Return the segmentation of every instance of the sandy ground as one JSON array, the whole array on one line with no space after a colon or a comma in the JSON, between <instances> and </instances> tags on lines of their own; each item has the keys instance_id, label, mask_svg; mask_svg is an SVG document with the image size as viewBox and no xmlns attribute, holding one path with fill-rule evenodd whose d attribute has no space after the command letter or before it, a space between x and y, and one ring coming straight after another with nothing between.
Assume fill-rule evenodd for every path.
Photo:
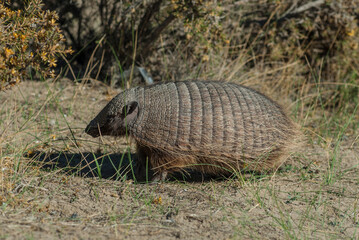
<instances>
[{"instance_id":1,"label":"sandy ground","mask_svg":"<svg viewBox=\"0 0 359 240\"><path fill-rule=\"evenodd\" d=\"M184 177L177 175L165 182L154 184L134 184L131 172L131 161L137 159L133 146L127 147L126 140L110 138L94 139L83 132L86 125L117 92L99 84L82 86L65 79L53 83L28 81L8 91L0 93L0 154L2 169L0 200L0 239L264 239L306 238L311 239L357 239L359 235L359 188L358 165L359 161L358 130L347 130L338 144L334 141L337 136L333 131L332 141L319 141L312 138L287 161L276 173L268 175L256 175L248 173L229 179L213 178L196 173Z\"/></svg>"}]
</instances>

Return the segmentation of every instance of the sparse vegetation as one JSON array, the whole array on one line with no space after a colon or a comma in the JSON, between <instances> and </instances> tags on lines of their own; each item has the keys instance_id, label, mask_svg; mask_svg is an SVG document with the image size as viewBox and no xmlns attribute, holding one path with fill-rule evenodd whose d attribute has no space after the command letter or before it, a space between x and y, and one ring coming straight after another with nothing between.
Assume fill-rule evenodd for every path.
<instances>
[{"instance_id":1,"label":"sparse vegetation","mask_svg":"<svg viewBox=\"0 0 359 240\"><path fill-rule=\"evenodd\" d=\"M184 21L179 17L164 30L154 44L155 51L143 60L131 39L126 40L128 56L137 55L134 65L146 67L155 80L218 79L233 81L254 87L275 99L287 108L293 118L301 125L306 137L304 146L296 151L276 173L262 174L239 172L230 179L218 179L196 174L175 176L169 181L158 184L135 184L132 178L131 164L136 158L134 146L125 139L102 138L98 140L87 136L83 131L88 122L120 89L111 88L100 81L99 74L85 74L100 66L101 59L84 48L83 52L90 53L85 61L89 70L81 72L81 63L69 60L75 80L58 75L57 80L26 81L0 94L0 239L47 238L114 238L153 239L161 238L255 239L263 238L284 239L357 239L359 235L359 175L359 120L358 107L359 83L356 45L358 41L358 3L354 1L305 1L222 1L220 10L216 12L223 38L217 42L215 49L196 52L196 48L206 47L203 42L186 37ZM124 56L110 50L107 43L101 46L119 59ZM311 2L317 5L306 10L297 12ZM130 36L136 36L136 28L129 27ZM160 22L166 18L158 13L154 18ZM123 70L132 69L131 60L128 66L120 65ZM194 24L194 31L201 35L200 28ZM148 1L147 6L156 1Z\"/></svg>"}]
</instances>

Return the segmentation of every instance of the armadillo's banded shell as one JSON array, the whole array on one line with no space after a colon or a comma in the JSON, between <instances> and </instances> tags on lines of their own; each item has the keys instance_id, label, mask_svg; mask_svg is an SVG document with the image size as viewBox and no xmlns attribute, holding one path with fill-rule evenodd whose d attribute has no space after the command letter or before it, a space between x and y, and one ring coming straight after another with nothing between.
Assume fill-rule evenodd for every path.
<instances>
[{"instance_id":1,"label":"armadillo's banded shell","mask_svg":"<svg viewBox=\"0 0 359 240\"><path fill-rule=\"evenodd\" d=\"M279 147L290 137L291 122L276 103L263 95L251 89L236 84L219 82L196 82L170 82L137 89L136 94L140 109L139 116L130 128L130 132L137 141L169 152L181 150L190 154L217 156L224 156L238 159L242 157L256 158L265 151Z\"/></svg>"}]
</instances>

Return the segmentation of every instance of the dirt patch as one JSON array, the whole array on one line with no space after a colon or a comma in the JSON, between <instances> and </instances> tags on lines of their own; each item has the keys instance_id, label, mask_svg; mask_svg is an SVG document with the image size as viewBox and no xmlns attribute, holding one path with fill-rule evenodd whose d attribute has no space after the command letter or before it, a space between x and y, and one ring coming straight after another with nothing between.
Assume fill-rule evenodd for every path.
<instances>
[{"instance_id":1,"label":"dirt patch","mask_svg":"<svg viewBox=\"0 0 359 240\"><path fill-rule=\"evenodd\" d=\"M102 139L92 139L83 132L87 123L107 102L115 93L102 86L81 86L65 80L54 83L48 82L25 82L10 91L0 93L1 106L0 111L0 139L2 172L0 220L0 239L22 239L26 238L45 239L59 238L68 239L226 239L250 239L306 238L310 239L347 238L358 238L359 214L358 210L359 188L358 166L359 158L357 131L349 135L337 145L317 143L306 144L276 173L269 175L258 175L247 173L228 179L216 179L201 175L182 181L182 177L158 184L135 184L131 177L131 161L136 158L133 146L125 139L106 138Z\"/></svg>"}]
</instances>

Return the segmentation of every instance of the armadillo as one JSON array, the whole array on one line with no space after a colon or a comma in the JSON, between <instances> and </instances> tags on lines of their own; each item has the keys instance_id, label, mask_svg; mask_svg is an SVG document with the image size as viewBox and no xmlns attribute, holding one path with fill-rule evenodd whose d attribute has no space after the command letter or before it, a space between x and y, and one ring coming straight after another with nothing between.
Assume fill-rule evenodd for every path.
<instances>
[{"instance_id":1,"label":"armadillo","mask_svg":"<svg viewBox=\"0 0 359 240\"><path fill-rule=\"evenodd\" d=\"M143 175L146 165L153 173L152 180L164 180L167 174L188 169L192 169L209 174L225 174L246 169L253 171L276 169L287 159L296 141L299 132L295 123L290 119L279 105L264 95L250 88L233 83L223 82L189 81L160 83L144 87L136 87L122 92L112 99L103 109L88 125L85 132L94 137L102 135L119 136L131 136L137 144L138 161L137 174Z\"/></svg>"}]
</instances>

